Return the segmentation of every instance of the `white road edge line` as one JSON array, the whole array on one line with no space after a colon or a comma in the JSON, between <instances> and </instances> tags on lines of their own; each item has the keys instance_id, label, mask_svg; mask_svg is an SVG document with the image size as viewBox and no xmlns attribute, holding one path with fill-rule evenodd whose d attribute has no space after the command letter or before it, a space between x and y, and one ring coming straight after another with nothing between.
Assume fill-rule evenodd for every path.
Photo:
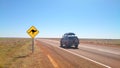
<instances>
[{"instance_id":1,"label":"white road edge line","mask_svg":"<svg viewBox=\"0 0 120 68\"><path fill-rule=\"evenodd\" d=\"M93 62L97 64L101 65L108 68L112 68L109 66L104 64L91 59L81 55L75 53L67 50L63 49L64 50L70 53L80 57ZM63 48L59 48L61 49Z\"/></svg>"},{"instance_id":2,"label":"white road edge line","mask_svg":"<svg viewBox=\"0 0 120 68\"><path fill-rule=\"evenodd\" d=\"M103 66L109 68L113 68L109 66L104 64L91 59L81 55L75 53L62 48L58 47L56 48L58 48L68 52L75 55L87 60L88 60L95 63ZM52 45L54 45L47 42L39 40L39 41ZM53 41L54 41L54 40L53 39Z\"/></svg>"}]
</instances>

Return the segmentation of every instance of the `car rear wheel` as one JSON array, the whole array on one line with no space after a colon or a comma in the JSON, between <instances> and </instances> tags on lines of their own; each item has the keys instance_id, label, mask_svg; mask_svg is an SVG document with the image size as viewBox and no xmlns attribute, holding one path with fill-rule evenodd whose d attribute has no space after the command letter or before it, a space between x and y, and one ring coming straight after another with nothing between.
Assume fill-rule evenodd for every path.
<instances>
[{"instance_id":1,"label":"car rear wheel","mask_svg":"<svg viewBox=\"0 0 120 68\"><path fill-rule=\"evenodd\" d=\"M70 45L66 44L65 47L66 48L70 48Z\"/></svg>"},{"instance_id":2,"label":"car rear wheel","mask_svg":"<svg viewBox=\"0 0 120 68\"><path fill-rule=\"evenodd\" d=\"M78 44L76 44L75 46L76 50L78 48Z\"/></svg>"}]
</instances>

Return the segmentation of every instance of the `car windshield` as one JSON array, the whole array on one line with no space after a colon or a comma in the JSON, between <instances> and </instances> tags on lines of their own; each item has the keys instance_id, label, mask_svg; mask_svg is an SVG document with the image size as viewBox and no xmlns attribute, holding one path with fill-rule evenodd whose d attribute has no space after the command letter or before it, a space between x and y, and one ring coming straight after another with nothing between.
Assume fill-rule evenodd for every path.
<instances>
[{"instance_id":1,"label":"car windshield","mask_svg":"<svg viewBox=\"0 0 120 68\"><path fill-rule=\"evenodd\" d=\"M69 37L77 37L74 35L66 35Z\"/></svg>"}]
</instances>

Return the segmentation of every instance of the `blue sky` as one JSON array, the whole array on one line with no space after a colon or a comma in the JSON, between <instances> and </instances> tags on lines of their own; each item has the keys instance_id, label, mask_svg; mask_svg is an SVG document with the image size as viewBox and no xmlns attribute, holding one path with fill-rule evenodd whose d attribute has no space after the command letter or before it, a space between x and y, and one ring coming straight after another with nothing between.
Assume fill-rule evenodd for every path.
<instances>
[{"instance_id":1,"label":"blue sky","mask_svg":"<svg viewBox=\"0 0 120 68\"><path fill-rule=\"evenodd\" d=\"M33 25L38 29L40 33L36 36L39 37L61 37L64 33L68 32L72 32L76 33L79 38L97 38L116 39L120 39L120 0L0 0L0 27L1 31L0 33L0 37L29 37L26 31Z\"/></svg>"}]
</instances>

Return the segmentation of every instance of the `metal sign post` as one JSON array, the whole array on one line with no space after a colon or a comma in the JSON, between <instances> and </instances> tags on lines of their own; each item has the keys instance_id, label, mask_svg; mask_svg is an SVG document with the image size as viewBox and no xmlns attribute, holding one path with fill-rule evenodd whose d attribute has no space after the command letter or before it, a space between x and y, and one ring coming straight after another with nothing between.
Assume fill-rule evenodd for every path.
<instances>
[{"instance_id":1,"label":"metal sign post","mask_svg":"<svg viewBox=\"0 0 120 68\"><path fill-rule=\"evenodd\" d=\"M31 36L32 40L32 53L34 53L34 37L40 32L33 26L31 27L27 30L27 33Z\"/></svg>"},{"instance_id":2,"label":"metal sign post","mask_svg":"<svg viewBox=\"0 0 120 68\"><path fill-rule=\"evenodd\" d=\"M34 38L32 38L32 53L34 53Z\"/></svg>"}]
</instances>

